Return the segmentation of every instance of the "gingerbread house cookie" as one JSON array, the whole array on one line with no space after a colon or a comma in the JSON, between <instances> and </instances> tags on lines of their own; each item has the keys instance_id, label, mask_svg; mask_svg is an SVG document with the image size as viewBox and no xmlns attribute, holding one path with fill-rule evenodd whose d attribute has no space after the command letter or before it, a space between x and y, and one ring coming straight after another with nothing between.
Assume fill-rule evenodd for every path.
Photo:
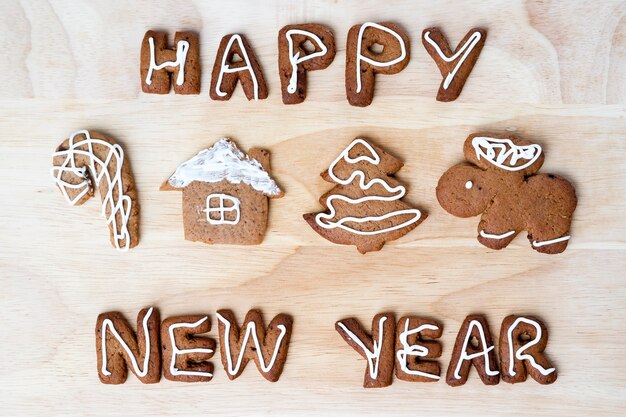
<instances>
[{"instance_id":1,"label":"gingerbread house cookie","mask_svg":"<svg viewBox=\"0 0 626 417\"><path fill-rule=\"evenodd\" d=\"M270 175L269 151L253 147L247 156L228 138L223 138L210 148L204 150L179 166L171 177L162 184L161 190L181 190L183 194L183 219L185 234L185 239L212 244L242 244L247 245L260 244L264 236L268 220L269 198L279 198L285 195Z\"/></svg>"}]
</instances>

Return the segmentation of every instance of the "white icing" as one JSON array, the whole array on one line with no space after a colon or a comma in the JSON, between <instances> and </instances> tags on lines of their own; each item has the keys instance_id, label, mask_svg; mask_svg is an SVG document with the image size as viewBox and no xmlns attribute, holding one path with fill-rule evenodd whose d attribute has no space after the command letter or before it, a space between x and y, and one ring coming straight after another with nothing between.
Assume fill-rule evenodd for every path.
<instances>
[{"instance_id":1,"label":"white icing","mask_svg":"<svg viewBox=\"0 0 626 417\"><path fill-rule=\"evenodd\" d=\"M569 240L572 237L568 235L559 238L550 240L542 241L533 241L532 244L533 247L540 247L548 245L565 241Z\"/></svg>"},{"instance_id":2,"label":"white icing","mask_svg":"<svg viewBox=\"0 0 626 417\"><path fill-rule=\"evenodd\" d=\"M499 374L499 371L490 369L489 364L489 352L495 348L493 345L488 347L487 346L484 330L481 323L476 320L472 320L469 324L458 362L454 372L454 379L461 379L459 372L462 365L465 360L472 360L472 359L480 356L484 356L485 366L485 373L489 376L494 376ZM467 349L471 336L473 327L477 328L479 332L481 341L482 351L467 355Z\"/></svg>"},{"instance_id":3,"label":"white icing","mask_svg":"<svg viewBox=\"0 0 626 417\"><path fill-rule=\"evenodd\" d=\"M233 184L238 184L242 182L250 186L268 196L274 196L280 194L281 190L257 160L249 157L239 150L234 143L227 138L223 138L210 148L202 151L192 158L179 166L168 181L171 186L177 188L184 188L194 181L213 183L218 182L224 179Z\"/></svg>"},{"instance_id":4,"label":"white icing","mask_svg":"<svg viewBox=\"0 0 626 417\"><path fill-rule=\"evenodd\" d=\"M392 195L387 197L376 195L353 199L342 195L334 194L329 196L326 202L330 214L320 213L316 215L316 223L321 227L327 229L333 229L338 227L349 232L360 235L374 235L400 229L418 221L421 217L421 212L417 209L407 209L394 211L383 215L362 217L345 217L336 221L330 220L337 214L333 204L334 200L344 201L349 204L358 204L369 201L393 201L401 199L406 193L406 189L402 186L392 187L381 178L375 178L366 183L366 174L360 170L353 171L348 179L339 179L334 172L335 165L342 160L354 165L362 160L376 165L380 164L380 157L369 143L362 139L357 138L333 161L328 170L329 175L333 181L342 185L349 185L355 178L359 178L359 186L363 191L367 190L376 184L382 185ZM372 231L361 231L344 224L348 222L361 223L382 221L389 218L412 213L413 218L394 226ZM350 150L358 144L365 146L372 156L361 156L354 158L349 156Z\"/></svg>"},{"instance_id":5,"label":"white icing","mask_svg":"<svg viewBox=\"0 0 626 417\"><path fill-rule=\"evenodd\" d=\"M212 373L199 371L190 371L180 370L176 368L176 356L180 355L196 353L203 353L208 354L213 353L213 349L203 348L183 349L179 349L176 344L174 330L181 327L188 328L196 328L209 318L206 316L193 323L188 323L184 322L171 324L168 330L172 351L170 366L170 374L176 376L181 375L196 376L213 377Z\"/></svg>"},{"instance_id":6,"label":"white icing","mask_svg":"<svg viewBox=\"0 0 626 417\"><path fill-rule=\"evenodd\" d=\"M67 202L71 205L75 205L83 196L89 192L92 185L87 170L98 185L104 179L107 185L107 193L102 199L102 215L106 220L107 224L112 225L113 235L113 242L118 250L125 251L129 249L131 240L127 226L131 211L132 201L130 197L124 193L124 188L122 180L122 169L124 161L124 151L118 144L114 144L98 139L92 138L87 130L79 130L70 136L67 150L53 152L52 157L62 156L66 157L62 164L51 168L51 176L62 192ZM77 176L83 180L77 184L72 184L63 180L62 175L67 172ZM109 151L103 161L94 152L93 145L101 145ZM77 167L75 157L78 155L87 156L90 162L88 166ZM70 199L67 189L82 189L74 199ZM117 224L117 214L120 214L121 224ZM76 140L77 135L83 135L84 139ZM117 192L117 201L113 194L114 188ZM114 173L109 172L114 164L115 168ZM125 242L124 246L120 246L121 241ZM96 164L97 164L101 172L97 171ZM107 218L107 207L110 212ZM87 150L79 149L86 146Z\"/></svg>"},{"instance_id":7,"label":"white icing","mask_svg":"<svg viewBox=\"0 0 626 417\"><path fill-rule=\"evenodd\" d=\"M147 375L151 349L150 342L150 335L148 327L148 321L154 309L151 307L146 314L142 324L145 337L145 353L144 357L143 370L140 369L136 359L129 347L121 337L115 328L112 320L108 319L103 320L101 330L101 348L102 362L101 373L106 376L110 376L111 374L107 368L106 333L108 327L110 331L118 341L127 354L130 360L135 373L139 377L144 377Z\"/></svg>"},{"instance_id":8,"label":"white icing","mask_svg":"<svg viewBox=\"0 0 626 417\"><path fill-rule=\"evenodd\" d=\"M317 57L324 56L328 51L326 46L318 36L311 32L298 29L292 29L287 31L286 36L289 48L289 58L292 68L292 72L287 90L290 94L296 93L297 83L297 66L301 63ZM300 51L294 54L294 48L292 36L295 34L303 35L315 41L321 50L304 56L300 58Z\"/></svg>"},{"instance_id":9,"label":"white icing","mask_svg":"<svg viewBox=\"0 0 626 417\"><path fill-rule=\"evenodd\" d=\"M258 99L258 82L251 62L248 56L247 51L239 34L233 34L230 38L224 51L219 74L215 89L216 94L221 97L228 95L221 90L222 79L224 73L233 73L241 71L248 71L253 81L254 99L256 102ZM242 58L246 64L245 66L236 68L230 68L226 61L230 52L230 50L234 41L237 41L240 47L242 54Z\"/></svg>"},{"instance_id":10,"label":"white icing","mask_svg":"<svg viewBox=\"0 0 626 417\"><path fill-rule=\"evenodd\" d=\"M416 334L424 330L438 330L440 327L430 324L425 324L413 329L409 329L409 320L405 320L405 330L399 335L399 339L402 346L396 353L402 371L407 374L421 376L433 379L440 379L440 376L420 371L409 369L407 365L407 356L420 357L426 357L429 351L427 347L420 345L409 345L407 340L410 335Z\"/></svg>"},{"instance_id":11,"label":"white icing","mask_svg":"<svg viewBox=\"0 0 626 417\"><path fill-rule=\"evenodd\" d=\"M460 68L476 45L478 44L482 36L480 32L476 31L468 39L451 57L446 56L440 48L439 45L430 38L430 31L424 33L424 38L435 50L441 59L447 62L454 62L459 56L463 55L451 73L450 71L444 80L443 89L448 89L448 88Z\"/></svg>"},{"instance_id":12,"label":"white icing","mask_svg":"<svg viewBox=\"0 0 626 417\"><path fill-rule=\"evenodd\" d=\"M366 356L368 363L369 374L371 379L376 379L378 374L380 356L383 343L384 329L383 325L387 318L386 316L382 316L379 320L378 325L379 326L378 333L378 341L373 341L373 350L371 351L364 345L362 341L341 322L337 323L348 336L359 346Z\"/></svg>"},{"instance_id":13,"label":"white icing","mask_svg":"<svg viewBox=\"0 0 626 417\"><path fill-rule=\"evenodd\" d=\"M227 224L234 225L238 224L240 220L240 201L238 198L225 194L218 193L208 194L206 201L206 208L202 211L205 211L207 220L210 224L215 225ZM225 220L225 212L235 211L236 215L235 220ZM216 197L219 201L218 207L210 208L210 200ZM220 214L220 219L212 219L209 214L213 212L216 212ZM228 207L224 206L224 201L230 201L233 205Z\"/></svg>"},{"instance_id":14,"label":"white icing","mask_svg":"<svg viewBox=\"0 0 626 417\"><path fill-rule=\"evenodd\" d=\"M530 166L538 159L542 152L542 148L536 144L520 146L516 145L509 139L505 139L486 137L474 137L471 144L474 148L478 159L484 158L489 162L499 168L509 171L517 171L522 170ZM515 166L520 159L529 161L521 166ZM510 158L510 163L506 163Z\"/></svg>"},{"instance_id":15,"label":"white icing","mask_svg":"<svg viewBox=\"0 0 626 417\"><path fill-rule=\"evenodd\" d=\"M356 93L360 93L362 88L361 84L361 61L364 61L372 65L382 67L391 66L404 60L406 56L406 47L403 38L396 32L389 28L379 24L371 22L367 22L362 24L359 30L358 36L356 60L356 80L357 84ZM390 61L385 62L381 62L374 60L362 55L362 40L364 31L369 27L372 27L387 32L394 36L398 41L401 49L401 53L399 57Z\"/></svg>"},{"instance_id":16,"label":"white icing","mask_svg":"<svg viewBox=\"0 0 626 417\"><path fill-rule=\"evenodd\" d=\"M275 362L283 339L287 331L286 327L282 324L280 324L276 327L280 330L280 333L276 340L273 353L268 365L265 365L265 361L260 343L256 331L256 325L254 321L248 322L245 335L241 347L237 361L233 368L232 355L229 344L231 324L228 320L218 313L216 313L218 319L224 324L225 328L223 341L226 354L227 362L228 366L226 371L231 375L236 375L239 371L246 349L249 337L252 335L253 340L260 365L264 373L269 372L273 367Z\"/></svg>"},{"instance_id":17,"label":"white icing","mask_svg":"<svg viewBox=\"0 0 626 417\"><path fill-rule=\"evenodd\" d=\"M479 233L481 237L482 237L490 239L503 239L508 237L516 233L516 231L514 230L501 234L491 234L487 233L482 230L481 229Z\"/></svg>"},{"instance_id":18,"label":"white icing","mask_svg":"<svg viewBox=\"0 0 626 417\"><path fill-rule=\"evenodd\" d=\"M473 182L471 181L467 181L465 184L465 188L467 189L471 189L473 186Z\"/></svg>"},{"instance_id":19,"label":"white icing","mask_svg":"<svg viewBox=\"0 0 626 417\"><path fill-rule=\"evenodd\" d=\"M540 342L542 335L541 326L536 321L523 317L518 317L508 329L507 334L508 339L510 356L509 361L509 373L512 377L516 375L514 368L514 347L512 337L512 333L519 323L526 323L535 327L536 331L536 336L534 339L518 349L515 353L515 358L522 360L528 360L532 366L540 372L544 376L548 375L556 370L555 368L546 369L537 363L535 359L532 355L523 353L524 351Z\"/></svg>"},{"instance_id":20,"label":"white icing","mask_svg":"<svg viewBox=\"0 0 626 417\"><path fill-rule=\"evenodd\" d=\"M147 85L152 85L152 76L153 70L160 70L166 67L175 67L180 66L177 77L176 82L177 85L182 85L184 82L184 71L187 54L190 46L189 42L181 39L177 44L176 57L176 61L167 61L157 65L156 62L154 41L152 37L149 38L150 54L150 63L145 81Z\"/></svg>"}]
</instances>

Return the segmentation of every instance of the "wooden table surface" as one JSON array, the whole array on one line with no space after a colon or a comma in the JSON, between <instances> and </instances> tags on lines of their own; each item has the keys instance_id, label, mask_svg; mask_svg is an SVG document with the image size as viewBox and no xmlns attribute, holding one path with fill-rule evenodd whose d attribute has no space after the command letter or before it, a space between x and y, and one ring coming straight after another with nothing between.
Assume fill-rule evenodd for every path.
<instances>
[{"instance_id":1,"label":"wooden table surface","mask_svg":"<svg viewBox=\"0 0 626 417\"><path fill-rule=\"evenodd\" d=\"M2 1L0 5L0 67L5 81L0 89L0 315L0 415L383 415L623 415L626 405L626 70L626 1L309 1L225 2L141 1ZM209 313L215 329L215 310L232 308L241 320L248 308L262 308L267 321L279 312L292 314L295 324L287 362L279 383L266 382L251 363L239 379L229 382L216 353L214 379L211 383L141 385L132 374L124 386L103 386L97 378L94 327L98 313L118 309L133 323L140 308L151 305L159 308L163 317L184 313ZM366 390L361 387L365 364L334 330L334 321L353 315L368 326L375 312L431 316L444 322L442 367L445 371L460 323L470 313L485 313L495 335L507 313L532 313L544 319L550 331L547 353L560 372L557 383L484 386L473 371L465 387L395 381L388 389ZM514 132L543 144L547 160L542 171L563 175L575 184L579 200L567 252L553 257L533 252L522 235L503 251L488 251L474 239L478 218L458 219L442 211L433 193L440 174L462 159L462 143L469 133L481 131ZM234 138L243 149L260 145L272 151L273 174L286 191L286 198L271 202L270 223L264 243L257 247L209 246L183 240L180 194L159 192L159 184L183 161L225 135ZM319 209L318 197L332 187L318 176L352 138L365 135L406 162L397 176L409 187L407 201L429 212L429 218L417 229L377 253L359 255L354 247L335 246L312 232L300 214ZM112 249L97 197L81 207L69 207L49 177L52 150L70 133L83 127L106 132L122 143L132 164L141 204L140 246L123 255ZM348 105L344 89L345 39L351 25L370 20L399 22L409 33L413 48L408 68L396 76L378 77L374 104L364 109ZM141 94L138 64L141 39L147 29L198 31L201 40L202 92L197 96L162 96ZM282 105L277 70L277 32L284 24L322 22L334 30L339 50L330 68L310 74L308 100L297 106ZM208 95L211 69L220 37L231 32L246 33L259 58L271 93L267 101L247 102L240 87L229 102L213 102ZM434 100L441 77L419 40L422 29L435 25L441 26L455 45L472 26L487 27L488 40L459 100L448 104Z\"/></svg>"}]
</instances>

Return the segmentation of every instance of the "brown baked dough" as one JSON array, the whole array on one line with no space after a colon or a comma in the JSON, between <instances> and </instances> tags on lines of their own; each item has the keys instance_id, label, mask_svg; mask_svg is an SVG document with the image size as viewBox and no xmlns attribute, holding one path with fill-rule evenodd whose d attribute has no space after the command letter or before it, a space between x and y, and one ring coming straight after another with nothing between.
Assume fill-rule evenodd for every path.
<instances>
[{"instance_id":1,"label":"brown baked dough","mask_svg":"<svg viewBox=\"0 0 626 417\"><path fill-rule=\"evenodd\" d=\"M482 50L487 36L487 30L480 28L474 28L469 31L454 51L453 53L446 38L442 31L438 28L428 28L423 31L422 40L424 46L426 50L437 65L443 78L437 96L437 101L447 102L455 100L460 94ZM444 59L438 52L442 52L446 59Z\"/></svg>"},{"instance_id":2,"label":"brown baked dough","mask_svg":"<svg viewBox=\"0 0 626 417\"><path fill-rule=\"evenodd\" d=\"M548 331L544 323L539 319L533 316L509 315L502 322L499 339L499 348L501 375L504 382L511 383L525 382L528 374L540 384L550 384L557 380L557 372L544 353L548 339ZM509 330L512 336L509 340Z\"/></svg>"},{"instance_id":3,"label":"brown baked dough","mask_svg":"<svg viewBox=\"0 0 626 417\"><path fill-rule=\"evenodd\" d=\"M335 56L335 43L333 34L329 28L319 24L299 24L295 25L287 25L280 30L278 36L278 64L283 104L298 104L305 100L307 92L307 72L325 69L331 64ZM293 54L293 59L303 60L296 64L295 76L291 59ZM307 42L313 45L314 50L308 51L304 47ZM293 50L291 49L289 40L291 40ZM314 37L318 38L321 44Z\"/></svg>"},{"instance_id":4,"label":"brown baked dough","mask_svg":"<svg viewBox=\"0 0 626 417\"><path fill-rule=\"evenodd\" d=\"M468 162L454 166L444 173L438 183L436 192L439 203L448 212L458 217L482 216L478 226L478 242L492 249L504 249L520 232L528 231L527 237L533 249L541 253L554 254L563 252L568 245L570 228L577 201L575 189L565 178L552 174L537 174L544 161L544 153L539 145L508 135L493 135L476 132L468 137L464 145L464 154Z\"/></svg>"},{"instance_id":5,"label":"brown baked dough","mask_svg":"<svg viewBox=\"0 0 626 417\"><path fill-rule=\"evenodd\" d=\"M367 361L363 385L366 388L379 388L391 385L393 376L395 345L394 347L395 329L395 318L393 313L381 313L374 316L371 328L371 336L367 333L355 318L349 318L338 321L335 325L335 329L347 343ZM363 345L367 351L363 350ZM368 356L373 356L369 360Z\"/></svg>"},{"instance_id":6,"label":"brown baked dough","mask_svg":"<svg viewBox=\"0 0 626 417\"><path fill-rule=\"evenodd\" d=\"M438 321L412 316L404 316L398 322L396 328L395 374L398 379L410 382L439 382L441 372L439 362L433 359L439 358L442 353L441 343L435 340L441 337L443 330L443 325ZM405 344L409 346L408 353Z\"/></svg>"},{"instance_id":7,"label":"brown baked dough","mask_svg":"<svg viewBox=\"0 0 626 417\"><path fill-rule=\"evenodd\" d=\"M370 105L373 99L376 74L397 74L407 66L410 59L410 41L406 32L399 26L390 22L377 23L387 29L381 29L368 23L354 25L348 32L346 51L345 83L347 98L350 104L354 106L364 107ZM357 59L359 51L363 57L379 63L377 65ZM359 36L361 28L366 25L362 33L362 41L359 49ZM377 45L382 46L382 50L376 50ZM394 33L401 38L402 42L397 39ZM399 60L391 65L384 64ZM361 86L360 91L358 84L360 79ZM361 67L357 74L357 66Z\"/></svg>"},{"instance_id":8,"label":"brown baked dough","mask_svg":"<svg viewBox=\"0 0 626 417\"><path fill-rule=\"evenodd\" d=\"M82 130L74 133L57 147L53 155L51 174L59 189L70 204L76 206L81 205L94 195L94 185L98 187L102 200L103 209L102 213L109 226L111 245L123 251L137 246L139 239L139 203L128 156L119 144L111 138L101 133L93 131Z\"/></svg>"},{"instance_id":9,"label":"brown baked dough","mask_svg":"<svg viewBox=\"0 0 626 417\"><path fill-rule=\"evenodd\" d=\"M233 312L229 310L217 310L221 358L224 369L229 379L233 380L241 375L249 360L253 360L261 374L270 382L278 381L286 362L293 324L292 318L285 314L280 314L274 317L266 329L263 322L262 313L258 310L251 310L247 313L242 326L238 326ZM245 337L249 331L249 337Z\"/></svg>"},{"instance_id":10,"label":"brown baked dough","mask_svg":"<svg viewBox=\"0 0 626 417\"><path fill-rule=\"evenodd\" d=\"M161 374L161 353L159 339L160 318L158 308L143 308L137 316L137 334L135 334L128 323L120 313L116 312L103 313L98 316L95 330L96 340L97 370L100 381L105 384L120 384L126 381L128 369L144 384L159 382ZM106 357L106 366L103 365ZM103 347L105 351L103 356ZM113 331L117 332L116 336Z\"/></svg>"},{"instance_id":11,"label":"brown baked dough","mask_svg":"<svg viewBox=\"0 0 626 417\"><path fill-rule=\"evenodd\" d=\"M142 42L140 57L140 71L142 91L146 93L161 94L168 94L172 85L176 94L199 94L201 79L201 66L199 52L199 38L197 33L191 32L176 32L173 49L167 46L167 33L149 30L145 35ZM161 69L154 68L149 79L148 74L151 67L151 54L150 37L154 44L154 63L156 67L165 63L175 64L165 66ZM178 59L185 55L182 84L178 84L179 73L183 66ZM179 42L188 42L187 47Z\"/></svg>"},{"instance_id":12,"label":"brown baked dough","mask_svg":"<svg viewBox=\"0 0 626 417\"><path fill-rule=\"evenodd\" d=\"M268 89L260 65L252 48L244 35L238 34L230 34L223 37L220 43L212 72L210 94L211 99L220 101L229 100L235 89L237 82L240 81L245 94L248 100L259 100L268 98ZM231 70L238 70L231 72L222 72L222 63ZM217 94L219 90L222 94Z\"/></svg>"},{"instance_id":13,"label":"brown baked dough","mask_svg":"<svg viewBox=\"0 0 626 417\"><path fill-rule=\"evenodd\" d=\"M196 335L209 332L212 324L208 315L186 315L184 316L170 317L164 320L161 325L161 341L163 360L163 375L167 380L185 382L209 382L213 376L213 364L209 361L214 355L216 344L214 339ZM174 364L172 358L175 353ZM172 365L174 368L172 373Z\"/></svg>"},{"instance_id":14,"label":"brown baked dough","mask_svg":"<svg viewBox=\"0 0 626 417\"><path fill-rule=\"evenodd\" d=\"M499 373L496 353L491 334L487 321L483 315L469 315L464 321L457 335L450 362L447 369L446 380L447 384L454 387L464 385L467 381L471 366L474 366L480 378L485 385L495 385L499 383ZM470 324L474 324L470 331Z\"/></svg>"}]
</instances>

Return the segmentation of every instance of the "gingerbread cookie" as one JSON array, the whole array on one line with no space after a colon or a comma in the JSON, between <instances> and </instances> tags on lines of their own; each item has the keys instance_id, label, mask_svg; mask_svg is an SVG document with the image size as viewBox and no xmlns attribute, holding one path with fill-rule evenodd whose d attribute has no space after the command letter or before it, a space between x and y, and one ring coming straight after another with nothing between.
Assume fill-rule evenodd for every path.
<instances>
[{"instance_id":1,"label":"gingerbread cookie","mask_svg":"<svg viewBox=\"0 0 626 417\"><path fill-rule=\"evenodd\" d=\"M361 138L357 138L333 161L328 170L320 174L324 180L339 184L319 198L326 211L322 213L308 213L303 216L309 225L321 236L334 243L355 245L361 253L380 250L386 242L400 238L418 226L428 216L419 210L411 207L402 200L407 191L392 175L404 166L401 161Z\"/></svg>"},{"instance_id":2,"label":"gingerbread cookie","mask_svg":"<svg viewBox=\"0 0 626 417\"><path fill-rule=\"evenodd\" d=\"M478 226L478 241L491 249L501 249L507 246L517 234L525 230L532 248L542 253L554 254L563 252L567 247L572 216L577 204L575 189L568 181L559 176L551 174L537 174L544 161L544 155L539 145L509 135L497 136L478 133L469 136L464 145L464 154L470 164L460 164L451 168L440 178L437 188L437 197L440 204L446 211L458 217L471 217L481 214L481 220Z\"/></svg>"},{"instance_id":3,"label":"gingerbread cookie","mask_svg":"<svg viewBox=\"0 0 626 417\"><path fill-rule=\"evenodd\" d=\"M217 312L221 359L228 378L232 380L240 376L249 360L253 360L262 376L272 382L276 382L280 377L286 360L293 324L292 318L285 314L279 314L270 322L269 326L265 329L261 312L257 310L250 310L246 315L241 330L238 326L234 314L229 310L218 310Z\"/></svg>"},{"instance_id":4,"label":"gingerbread cookie","mask_svg":"<svg viewBox=\"0 0 626 417\"><path fill-rule=\"evenodd\" d=\"M268 95L268 90L260 66L254 53L246 38L242 35L238 34L230 34L223 37L220 43L212 73L210 93L210 97L214 100L229 100L235 88L238 80L240 81L245 94L248 100L253 100L266 99Z\"/></svg>"},{"instance_id":5,"label":"gingerbread cookie","mask_svg":"<svg viewBox=\"0 0 626 417\"><path fill-rule=\"evenodd\" d=\"M278 45L279 57L278 62L282 93L283 104L295 104L303 102L306 98L307 84L307 71L313 71L327 68L335 58L335 43L333 34L327 27L317 24L300 24L298 25L287 25L280 30L278 36ZM308 52L305 47L308 42L312 45L313 50Z\"/></svg>"},{"instance_id":6,"label":"gingerbread cookie","mask_svg":"<svg viewBox=\"0 0 626 417\"><path fill-rule=\"evenodd\" d=\"M98 186L102 200L102 214L105 218L110 230L110 239L113 246L119 250L124 251L136 246L139 240L139 206L133 176L123 150L114 140L98 132L81 130L74 133L59 145L53 155L51 176L70 205L81 205L94 195L94 186Z\"/></svg>"},{"instance_id":7,"label":"gingerbread cookie","mask_svg":"<svg viewBox=\"0 0 626 417\"><path fill-rule=\"evenodd\" d=\"M204 315L186 315L188 316L171 317L164 320L161 325L161 339L163 358L163 374L165 378L172 381L189 382L209 382L213 376L213 365L208 361L213 357L215 349L215 341L207 337L200 337L195 335L208 332L211 327L210 317Z\"/></svg>"},{"instance_id":8,"label":"gingerbread cookie","mask_svg":"<svg viewBox=\"0 0 626 417\"><path fill-rule=\"evenodd\" d=\"M434 340L442 337L443 325L437 321L410 316L400 318L396 328L396 356L395 360L396 378L411 382L437 382L440 378L440 364L434 360L442 355L442 347L440 343Z\"/></svg>"},{"instance_id":9,"label":"gingerbread cookie","mask_svg":"<svg viewBox=\"0 0 626 417\"><path fill-rule=\"evenodd\" d=\"M445 36L439 28L428 28L423 31L422 37L422 41L425 48L437 65L443 77L437 96L437 101L447 102L455 100L460 94L468 77L472 70L481 52L485 42L487 34L487 30L480 28L474 28L470 30L459 44L453 53Z\"/></svg>"},{"instance_id":10,"label":"gingerbread cookie","mask_svg":"<svg viewBox=\"0 0 626 417\"><path fill-rule=\"evenodd\" d=\"M161 361L159 339L159 331L160 321L159 312L156 308L141 309L137 317L137 334L136 337L130 326L121 314L117 312L102 313L98 316L96 324L96 346L98 375L101 382L107 384L120 384L126 381L128 367L143 384L159 382L161 374Z\"/></svg>"},{"instance_id":11,"label":"gingerbread cookie","mask_svg":"<svg viewBox=\"0 0 626 417\"><path fill-rule=\"evenodd\" d=\"M556 370L544 354L548 338L547 328L541 320L531 316L509 315L503 321L501 326L499 348L502 380L508 383L524 382L529 374L539 384L552 384L557 378Z\"/></svg>"},{"instance_id":12,"label":"gingerbread cookie","mask_svg":"<svg viewBox=\"0 0 626 417\"><path fill-rule=\"evenodd\" d=\"M347 99L351 105L362 107L370 105L373 99L376 74L395 74L401 71L407 66L410 56L410 42L407 33L394 23L387 22L379 23L368 22L353 26L349 31L347 41L345 78Z\"/></svg>"},{"instance_id":13,"label":"gingerbread cookie","mask_svg":"<svg viewBox=\"0 0 626 417\"><path fill-rule=\"evenodd\" d=\"M481 315L469 315L464 321L458 333L449 365L447 370L446 381L449 386L459 386L465 384L468 378L470 368L473 364L484 384L489 385L496 385L499 381L499 375L498 364L495 349L486 319Z\"/></svg>"},{"instance_id":14,"label":"gingerbread cookie","mask_svg":"<svg viewBox=\"0 0 626 417\"><path fill-rule=\"evenodd\" d=\"M395 332L395 316L391 313L381 313L373 317L370 337L355 318L344 319L336 322L335 329L348 344L364 358L367 362L363 386L366 388L377 388L389 386L392 382L394 363L394 356L395 348L394 344Z\"/></svg>"},{"instance_id":15,"label":"gingerbread cookie","mask_svg":"<svg viewBox=\"0 0 626 417\"><path fill-rule=\"evenodd\" d=\"M268 198L281 198L284 194L270 175L269 151L253 147L247 156L228 138L223 138L210 148L202 151L192 158L179 166L171 177L161 185L161 190L183 190L183 220L186 240L208 243L253 245L261 243L267 227L269 206Z\"/></svg>"},{"instance_id":16,"label":"gingerbread cookie","mask_svg":"<svg viewBox=\"0 0 626 417\"><path fill-rule=\"evenodd\" d=\"M200 94L201 68L199 54L199 39L197 34L192 32L176 32L175 37L175 49L168 48L167 41L167 34L164 32L148 31L143 38L140 57L140 70L142 90L146 93L165 94L169 93L172 83L175 94Z\"/></svg>"}]
</instances>

